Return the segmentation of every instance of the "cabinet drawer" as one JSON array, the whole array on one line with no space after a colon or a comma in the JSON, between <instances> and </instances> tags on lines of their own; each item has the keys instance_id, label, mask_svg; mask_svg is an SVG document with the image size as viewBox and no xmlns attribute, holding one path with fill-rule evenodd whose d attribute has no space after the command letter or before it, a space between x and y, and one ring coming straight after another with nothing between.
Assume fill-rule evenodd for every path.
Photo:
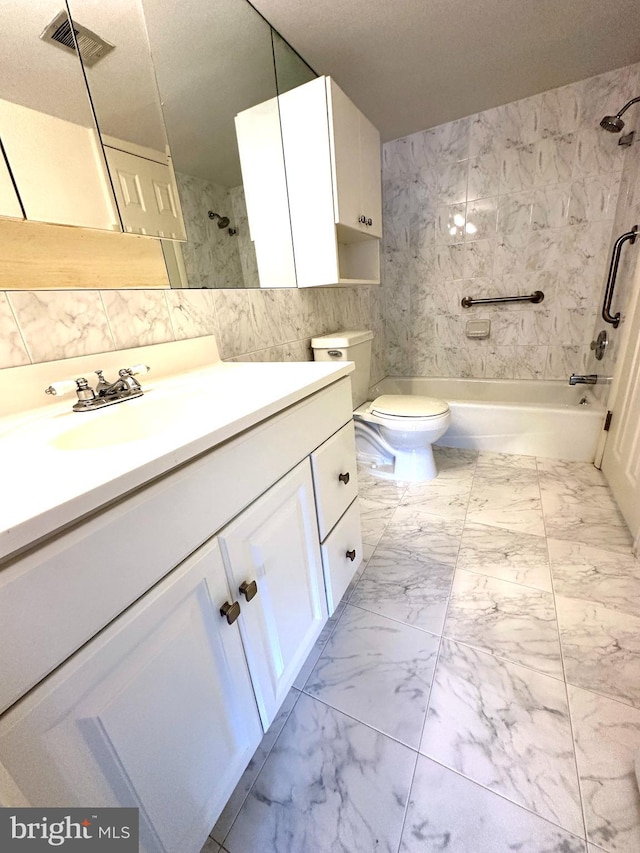
<instances>
[{"instance_id":1,"label":"cabinet drawer","mask_svg":"<svg viewBox=\"0 0 640 853\"><path fill-rule=\"evenodd\" d=\"M329 616L332 615L361 563L363 550L361 534L359 502L356 498L321 547ZM355 550L355 557L351 558Z\"/></svg>"},{"instance_id":2,"label":"cabinet drawer","mask_svg":"<svg viewBox=\"0 0 640 853\"><path fill-rule=\"evenodd\" d=\"M351 402L350 382L346 378L134 493L1 569L0 578L0 713L27 691L175 567L305 457L349 418Z\"/></svg>"},{"instance_id":3,"label":"cabinet drawer","mask_svg":"<svg viewBox=\"0 0 640 853\"><path fill-rule=\"evenodd\" d=\"M311 456L314 480L320 538L322 542L338 520L357 495L358 490L356 464L355 435L353 421L351 421L320 446Z\"/></svg>"}]
</instances>

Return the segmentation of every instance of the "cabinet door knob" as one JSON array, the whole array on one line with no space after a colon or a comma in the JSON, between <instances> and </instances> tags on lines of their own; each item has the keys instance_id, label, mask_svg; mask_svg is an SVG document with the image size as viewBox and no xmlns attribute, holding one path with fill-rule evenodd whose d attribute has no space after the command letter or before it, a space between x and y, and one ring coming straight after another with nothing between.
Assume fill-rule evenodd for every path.
<instances>
[{"instance_id":1,"label":"cabinet door knob","mask_svg":"<svg viewBox=\"0 0 640 853\"><path fill-rule=\"evenodd\" d=\"M367 218L366 222L367 226L371 227L373 225L373 221L372 218Z\"/></svg>"},{"instance_id":2,"label":"cabinet door knob","mask_svg":"<svg viewBox=\"0 0 640 853\"><path fill-rule=\"evenodd\" d=\"M358 222L361 224L366 224L366 217L363 215L362 215L358 217Z\"/></svg>"},{"instance_id":3,"label":"cabinet door knob","mask_svg":"<svg viewBox=\"0 0 640 853\"><path fill-rule=\"evenodd\" d=\"M244 595L247 602L251 601L258 591L257 582L254 580L250 582L245 581L240 585L239 589L240 593Z\"/></svg>"},{"instance_id":4,"label":"cabinet door knob","mask_svg":"<svg viewBox=\"0 0 640 853\"><path fill-rule=\"evenodd\" d=\"M226 600L220 609L221 616L225 617L229 625L233 624L237 619L242 611L238 602L230 603Z\"/></svg>"},{"instance_id":5,"label":"cabinet door knob","mask_svg":"<svg viewBox=\"0 0 640 853\"><path fill-rule=\"evenodd\" d=\"M338 477L339 481L345 484L345 485L349 484L350 476L349 472L345 472L347 473L340 473Z\"/></svg>"},{"instance_id":6,"label":"cabinet door knob","mask_svg":"<svg viewBox=\"0 0 640 853\"><path fill-rule=\"evenodd\" d=\"M355 560L356 554L356 550L354 549L352 550L347 550L345 555L349 560L353 562Z\"/></svg>"}]
</instances>

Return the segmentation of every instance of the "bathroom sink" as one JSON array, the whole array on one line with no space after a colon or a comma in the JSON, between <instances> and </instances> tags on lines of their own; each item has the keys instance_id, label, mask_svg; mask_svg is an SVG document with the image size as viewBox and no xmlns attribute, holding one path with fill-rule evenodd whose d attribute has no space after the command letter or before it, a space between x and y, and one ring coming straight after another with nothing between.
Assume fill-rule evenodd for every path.
<instances>
[{"instance_id":1,"label":"bathroom sink","mask_svg":"<svg viewBox=\"0 0 640 853\"><path fill-rule=\"evenodd\" d=\"M87 450L118 446L135 442L147 441L160 434L165 436L172 431L180 432L198 416L203 414L202 399L188 387L181 392L167 394L151 392L140 397L90 412L70 413L65 420L65 429L56 429L47 442L53 447L60 450Z\"/></svg>"}]
</instances>

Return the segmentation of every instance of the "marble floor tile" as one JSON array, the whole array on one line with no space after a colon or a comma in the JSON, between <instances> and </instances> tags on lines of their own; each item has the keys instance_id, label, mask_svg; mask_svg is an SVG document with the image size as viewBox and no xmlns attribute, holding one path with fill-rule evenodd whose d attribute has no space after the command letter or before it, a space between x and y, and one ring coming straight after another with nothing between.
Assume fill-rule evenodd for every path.
<instances>
[{"instance_id":1,"label":"marble floor tile","mask_svg":"<svg viewBox=\"0 0 640 853\"><path fill-rule=\"evenodd\" d=\"M558 539L568 539L622 553L631 553L632 538L607 486L603 484L589 485L575 478L562 481L542 472L540 478L541 497L547 537Z\"/></svg>"},{"instance_id":2,"label":"marble floor tile","mask_svg":"<svg viewBox=\"0 0 640 853\"><path fill-rule=\"evenodd\" d=\"M472 485L472 474L463 477L449 478L439 476L435 479L426 483L418 483L409 485L402 500L402 506L410 506L432 514L444 517L465 519Z\"/></svg>"},{"instance_id":3,"label":"marble floor tile","mask_svg":"<svg viewBox=\"0 0 640 853\"><path fill-rule=\"evenodd\" d=\"M565 597L583 599L598 603L610 609L622 611L640 617L640 560L634 556L620 553L574 541L549 539L548 543L550 560L556 593Z\"/></svg>"},{"instance_id":4,"label":"marble floor tile","mask_svg":"<svg viewBox=\"0 0 640 853\"><path fill-rule=\"evenodd\" d=\"M396 853L399 845L405 810L415 764L415 754L408 748L306 695L302 695L268 758L224 844L229 853L350 853Z\"/></svg>"},{"instance_id":5,"label":"marble floor tile","mask_svg":"<svg viewBox=\"0 0 640 853\"><path fill-rule=\"evenodd\" d=\"M210 837L206 842L202 848L201 853L220 853L221 849L220 845L212 839Z\"/></svg>"},{"instance_id":6,"label":"marble floor tile","mask_svg":"<svg viewBox=\"0 0 640 853\"><path fill-rule=\"evenodd\" d=\"M563 673L553 595L547 592L462 570L456 570L449 606L443 633L447 637L467 644L555 677L562 679Z\"/></svg>"},{"instance_id":7,"label":"marble floor tile","mask_svg":"<svg viewBox=\"0 0 640 853\"><path fill-rule=\"evenodd\" d=\"M605 485L606 483L604 476L600 470L590 463L568 461L544 458L537 458L536 462L538 470L541 475L546 474L554 478L560 483L576 480L587 486Z\"/></svg>"},{"instance_id":8,"label":"marble floor tile","mask_svg":"<svg viewBox=\"0 0 640 853\"><path fill-rule=\"evenodd\" d=\"M438 473L438 479L464 479L473 475L475 469L478 456L478 451L472 450L434 446L433 449L435 462Z\"/></svg>"},{"instance_id":9,"label":"marble floor tile","mask_svg":"<svg viewBox=\"0 0 640 853\"><path fill-rule=\"evenodd\" d=\"M409 550L380 543L349 599L348 603L430 632L437 635L441 634L454 570L451 566Z\"/></svg>"},{"instance_id":10,"label":"marble floor tile","mask_svg":"<svg viewBox=\"0 0 640 853\"><path fill-rule=\"evenodd\" d=\"M568 683L616 698L640 709L640 617L607 608L598 603L556 595L556 603L564 661L566 679Z\"/></svg>"},{"instance_id":11,"label":"marble floor tile","mask_svg":"<svg viewBox=\"0 0 640 853\"><path fill-rule=\"evenodd\" d=\"M577 837L479 785L424 757L419 757L412 787L400 849L400 853L440 853L447 850L453 853L560 853L585 853L584 841Z\"/></svg>"},{"instance_id":12,"label":"marble floor tile","mask_svg":"<svg viewBox=\"0 0 640 853\"><path fill-rule=\"evenodd\" d=\"M542 537L470 522L465 525L456 567L551 592L552 588L546 539Z\"/></svg>"},{"instance_id":13,"label":"marble floor tile","mask_svg":"<svg viewBox=\"0 0 640 853\"><path fill-rule=\"evenodd\" d=\"M448 519L426 512L419 506L404 507L400 505L395 512L385 534L384 542L410 549L415 552L453 567L458 556L460 541L465 523L460 519Z\"/></svg>"},{"instance_id":14,"label":"marble floor tile","mask_svg":"<svg viewBox=\"0 0 640 853\"><path fill-rule=\"evenodd\" d=\"M640 848L640 794L634 768L635 755L640 751L640 712L617 702L569 685L568 692L576 749L576 757L584 806L588 840L609 853L636 853Z\"/></svg>"},{"instance_id":15,"label":"marble floor tile","mask_svg":"<svg viewBox=\"0 0 640 853\"><path fill-rule=\"evenodd\" d=\"M440 639L409 626L359 608L347 606L305 686L305 692L358 720L416 749L419 745Z\"/></svg>"},{"instance_id":16,"label":"marble floor tile","mask_svg":"<svg viewBox=\"0 0 640 853\"><path fill-rule=\"evenodd\" d=\"M228 833L257 777L283 728L300 695L298 690L292 689L286 697L281 707L253 756L250 762L227 803L210 834L212 842L222 843ZM209 853L214 853L215 848Z\"/></svg>"},{"instance_id":17,"label":"marble floor tile","mask_svg":"<svg viewBox=\"0 0 640 853\"><path fill-rule=\"evenodd\" d=\"M294 689L302 690L317 661L322 653L342 614L346 606L346 592L344 598L338 605L334 613L325 624L312 649L304 663L293 684Z\"/></svg>"},{"instance_id":18,"label":"marble floor tile","mask_svg":"<svg viewBox=\"0 0 640 853\"><path fill-rule=\"evenodd\" d=\"M532 456L527 456L486 451L481 451L478 453L477 468L479 470L487 468L503 467L519 469L536 470L536 458Z\"/></svg>"},{"instance_id":19,"label":"marble floor tile","mask_svg":"<svg viewBox=\"0 0 640 853\"><path fill-rule=\"evenodd\" d=\"M420 752L579 836L584 834L569 715L564 684L560 681L444 639L436 669L429 708L420 748Z\"/></svg>"},{"instance_id":20,"label":"marble floor tile","mask_svg":"<svg viewBox=\"0 0 640 853\"><path fill-rule=\"evenodd\" d=\"M373 500L361 495L359 499L361 520L362 541L375 546L379 540L391 519L394 513L395 507Z\"/></svg>"},{"instance_id":21,"label":"marble floor tile","mask_svg":"<svg viewBox=\"0 0 640 853\"><path fill-rule=\"evenodd\" d=\"M358 463L358 483L360 495L382 504L395 507L401 500L407 488L407 484L403 482L390 480L378 477L374 475L369 467Z\"/></svg>"},{"instance_id":22,"label":"marble floor tile","mask_svg":"<svg viewBox=\"0 0 640 853\"><path fill-rule=\"evenodd\" d=\"M467 512L467 521L541 536L545 535L537 472L524 469L482 468L476 471Z\"/></svg>"}]
</instances>

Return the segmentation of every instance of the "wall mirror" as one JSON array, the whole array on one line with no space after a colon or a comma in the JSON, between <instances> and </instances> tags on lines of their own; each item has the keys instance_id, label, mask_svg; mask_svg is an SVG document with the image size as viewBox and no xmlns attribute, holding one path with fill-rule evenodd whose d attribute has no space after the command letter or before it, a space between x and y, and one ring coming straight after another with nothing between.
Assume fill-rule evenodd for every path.
<instances>
[{"instance_id":1,"label":"wall mirror","mask_svg":"<svg viewBox=\"0 0 640 853\"><path fill-rule=\"evenodd\" d=\"M121 230L90 103L77 54L61 43L71 37L65 0L9 0L3 4L0 62L0 136L5 155L0 157L4 179L0 179L0 215L19 218L23 211L28 219L46 223L65 224L110 230Z\"/></svg>"},{"instance_id":2,"label":"wall mirror","mask_svg":"<svg viewBox=\"0 0 640 853\"><path fill-rule=\"evenodd\" d=\"M187 233L187 242L180 245L165 243L165 253L172 286L198 288L286 287L296 285L277 101L278 83L297 85L316 76L246 0L184 0L179 5L170 0L142 0ZM250 181L251 197L246 199L242 173L251 170L251 145L257 140L251 130L256 122L260 125L260 143L269 142L273 168ZM253 206L250 226L246 204Z\"/></svg>"},{"instance_id":3,"label":"wall mirror","mask_svg":"<svg viewBox=\"0 0 640 853\"><path fill-rule=\"evenodd\" d=\"M139 0L68 0L70 13L73 20L75 43L80 56L123 226L125 232L182 240L186 239L157 85L152 61L143 9Z\"/></svg>"}]
</instances>

